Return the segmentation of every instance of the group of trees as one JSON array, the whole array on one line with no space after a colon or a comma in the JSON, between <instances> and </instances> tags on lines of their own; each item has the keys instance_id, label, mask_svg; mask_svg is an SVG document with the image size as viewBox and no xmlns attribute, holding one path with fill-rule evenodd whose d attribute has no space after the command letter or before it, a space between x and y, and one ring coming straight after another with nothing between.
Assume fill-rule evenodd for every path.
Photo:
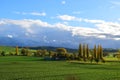
<instances>
[{"instance_id":1,"label":"group of trees","mask_svg":"<svg viewBox=\"0 0 120 80\"><path fill-rule=\"evenodd\" d=\"M49 54L52 59L57 60L73 60L77 58L77 54L73 53L66 52L68 51L64 48L57 48L55 52L51 51L50 50L50 54Z\"/></svg>"},{"instance_id":2,"label":"group of trees","mask_svg":"<svg viewBox=\"0 0 120 80\"><path fill-rule=\"evenodd\" d=\"M96 46L95 44L94 49L89 49L89 48L88 44L80 44L78 49L78 53L76 52L77 53L72 53L66 52L68 51L64 48L57 48L56 51L48 51L44 49L45 50L38 50L40 49L36 50L32 50L34 51L29 50L29 49L28 47L24 48L20 48L20 50L18 46L16 46L15 50L15 54L9 53L13 55L30 56L45 57L43 58L48 57L51 59L56 60L75 60L86 61L84 62L88 61L92 61L90 62L96 61L98 63L100 61L104 62L103 55L103 50L101 45ZM1 52L3 56L5 56L5 52Z\"/></svg>"},{"instance_id":3,"label":"group of trees","mask_svg":"<svg viewBox=\"0 0 120 80\"><path fill-rule=\"evenodd\" d=\"M88 44L80 44L79 47L78 51L78 55L79 59L85 61L85 62L88 61L92 61L90 62L95 61L98 63L100 61L105 62L105 60L103 58L103 50L101 45L95 46L97 45L94 45L94 49L93 50L89 50L89 48Z\"/></svg>"}]
</instances>

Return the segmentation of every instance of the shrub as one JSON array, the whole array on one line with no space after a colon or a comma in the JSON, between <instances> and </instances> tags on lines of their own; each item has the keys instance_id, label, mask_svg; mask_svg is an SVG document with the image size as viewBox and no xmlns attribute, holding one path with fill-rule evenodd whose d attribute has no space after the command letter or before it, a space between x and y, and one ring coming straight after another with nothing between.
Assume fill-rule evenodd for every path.
<instances>
[{"instance_id":1,"label":"shrub","mask_svg":"<svg viewBox=\"0 0 120 80\"><path fill-rule=\"evenodd\" d=\"M16 55L12 52L9 52L10 57L11 56Z\"/></svg>"},{"instance_id":2,"label":"shrub","mask_svg":"<svg viewBox=\"0 0 120 80\"><path fill-rule=\"evenodd\" d=\"M1 55L4 56L6 55L4 50L3 52L2 50Z\"/></svg>"}]
</instances>

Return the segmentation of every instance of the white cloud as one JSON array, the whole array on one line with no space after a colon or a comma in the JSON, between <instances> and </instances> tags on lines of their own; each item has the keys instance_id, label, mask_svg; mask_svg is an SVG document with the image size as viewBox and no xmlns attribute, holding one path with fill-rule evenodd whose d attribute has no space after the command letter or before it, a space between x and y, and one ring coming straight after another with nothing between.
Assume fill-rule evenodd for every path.
<instances>
[{"instance_id":1,"label":"white cloud","mask_svg":"<svg viewBox=\"0 0 120 80\"><path fill-rule=\"evenodd\" d=\"M58 18L65 21L81 21L81 19L79 18L73 17L75 16L64 15L60 15L56 17Z\"/></svg>"},{"instance_id":2,"label":"white cloud","mask_svg":"<svg viewBox=\"0 0 120 80\"><path fill-rule=\"evenodd\" d=\"M0 20L0 22L5 23L4 25L10 26L7 24L15 25L23 28L27 30L27 32L31 33L35 33L34 32L31 28L36 26L45 27L53 27L51 25L46 22L42 22L41 20L35 20L29 19L17 20L7 19L4 19Z\"/></svg>"},{"instance_id":3,"label":"white cloud","mask_svg":"<svg viewBox=\"0 0 120 80\"><path fill-rule=\"evenodd\" d=\"M120 18L118 18L118 21L120 21Z\"/></svg>"},{"instance_id":4,"label":"white cloud","mask_svg":"<svg viewBox=\"0 0 120 80\"><path fill-rule=\"evenodd\" d=\"M116 22L107 22L103 20L93 20L95 19L91 20L91 19L78 18L74 16L64 15L60 15L58 18L62 20L71 21L76 21L81 22L87 24L93 24L94 28L90 28L80 27L73 27L73 29L71 30L73 34L73 35L77 35L90 36L94 36L100 38L108 38L115 39L116 41L116 37L114 37L118 35L120 35L120 23ZM101 33L105 33L103 34L102 36ZM117 38L118 41L119 37L119 36ZM103 35L105 34L107 34L107 35ZM108 36L111 35L113 36Z\"/></svg>"},{"instance_id":5,"label":"white cloud","mask_svg":"<svg viewBox=\"0 0 120 80\"><path fill-rule=\"evenodd\" d=\"M73 14L81 14L83 12L78 11L74 11Z\"/></svg>"},{"instance_id":6,"label":"white cloud","mask_svg":"<svg viewBox=\"0 0 120 80\"><path fill-rule=\"evenodd\" d=\"M111 9L115 8L120 7L120 1L110 1L111 5L110 7Z\"/></svg>"},{"instance_id":7,"label":"white cloud","mask_svg":"<svg viewBox=\"0 0 120 80\"><path fill-rule=\"evenodd\" d=\"M120 6L120 1L111 1L109 2L113 4L113 5Z\"/></svg>"},{"instance_id":8,"label":"white cloud","mask_svg":"<svg viewBox=\"0 0 120 80\"><path fill-rule=\"evenodd\" d=\"M53 40L53 42L56 42L56 40Z\"/></svg>"},{"instance_id":9,"label":"white cloud","mask_svg":"<svg viewBox=\"0 0 120 80\"><path fill-rule=\"evenodd\" d=\"M57 28L62 30L71 31L72 26L68 26L64 24L60 23L57 23L52 26L55 28Z\"/></svg>"},{"instance_id":10,"label":"white cloud","mask_svg":"<svg viewBox=\"0 0 120 80\"><path fill-rule=\"evenodd\" d=\"M59 18L59 19L69 21L77 19L73 16L65 15L60 15L56 17Z\"/></svg>"},{"instance_id":11,"label":"white cloud","mask_svg":"<svg viewBox=\"0 0 120 80\"><path fill-rule=\"evenodd\" d=\"M2 25L7 24L3 21L0 21L0 25Z\"/></svg>"},{"instance_id":12,"label":"white cloud","mask_svg":"<svg viewBox=\"0 0 120 80\"><path fill-rule=\"evenodd\" d=\"M93 23L104 23L106 21L102 20L93 20L87 19L83 19L84 22Z\"/></svg>"},{"instance_id":13,"label":"white cloud","mask_svg":"<svg viewBox=\"0 0 120 80\"><path fill-rule=\"evenodd\" d=\"M66 1L63 1L60 3L65 4L66 4Z\"/></svg>"},{"instance_id":14,"label":"white cloud","mask_svg":"<svg viewBox=\"0 0 120 80\"><path fill-rule=\"evenodd\" d=\"M104 23L106 21L102 20L93 20L89 19L79 18L74 16L66 15L60 15L56 17L58 18L65 21L77 21L81 22L81 21L89 23Z\"/></svg>"},{"instance_id":15,"label":"white cloud","mask_svg":"<svg viewBox=\"0 0 120 80\"><path fill-rule=\"evenodd\" d=\"M8 36L6 37L13 38L13 35L6 35Z\"/></svg>"},{"instance_id":16,"label":"white cloud","mask_svg":"<svg viewBox=\"0 0 120 80\"><path fill-rule=\"evenodd\" d=\"M32 12L28 14L39 16L46 16L46 13L44 12L40 13L36 12Z\"/></svg>"},{"instance_id":17,"label":"white cloud","mask_svg":"<svg viewBox=\"0 0 120 80\"><path fill-rule=\"evenodd\" d=\"M27 15L40 16L46 16L46 13L44 12L13 12L16 14Z\"/></svg>"},{"instance_id":18,"label":"white cloud","mask_svg":"<svg viewBox=\"0 0 120 80\"><path fill-rule=\"evenodd\" d=\"M41 27L51 28L51 30L54 29L63 30L71 33L73 37L74 36L81 36L92 37L90 36L103 39L110 39L119 40L120 38L120 23L114 22L108 22L101 20L96 20L82 19L82 21L86 23L92 24L96 27L89 27L75 26L71 26L67 24L59 23L51 24L47 22L44 22L40 20L27 19L19 20L3 19L0 20L1 24L5 25L9 27L9 25L7 24L9 24L20 27L26 29L26 32L24 33L28 33L26 35L30 34L29 33L33 34L37 31L34 30L38 30L42 28ZM76 17L72 17L74 18L66 19L69 20L77 20ZM12 35L8 35L8 37L12 37L10 38L14 37ZM0 25L1 29L2 28L1 26L3 25Z\"/></svg>"}]
</instances>

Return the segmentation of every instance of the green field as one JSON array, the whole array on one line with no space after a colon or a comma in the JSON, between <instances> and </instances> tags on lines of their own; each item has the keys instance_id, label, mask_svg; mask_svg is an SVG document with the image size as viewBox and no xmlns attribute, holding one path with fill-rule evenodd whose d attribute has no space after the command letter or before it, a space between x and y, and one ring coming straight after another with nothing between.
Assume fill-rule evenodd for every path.
<instances>
[{"instance_id":1,"label":"green field","mask_svg":"<svg viewBox=\"0 0 120 80\"><path fill-rule=\"evenodd\" d=\"M118 62L108 62L104 64L94 64L86 63L88 64L82 63L74 63L67 61L43 61L41 58L37 57L18 56L17 56L0 56L0 80L120 80L120 63ZM76 78L77 79L72 79L72 78Z\"/></svg>"}]
</instances>

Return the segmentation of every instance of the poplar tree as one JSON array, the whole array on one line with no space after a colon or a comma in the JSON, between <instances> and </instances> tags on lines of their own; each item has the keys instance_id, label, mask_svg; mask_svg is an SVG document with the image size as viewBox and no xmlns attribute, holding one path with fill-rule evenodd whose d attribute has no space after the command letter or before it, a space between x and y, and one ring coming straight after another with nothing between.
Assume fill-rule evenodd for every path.
<instances>
[{"instance_id":1,"label":"poplar tree","mask_svg":"<svg viewBox=\"0 0 120 80\"><path fill-rule=\"evenodd\" d=\"M98 63L100 59L100 51L101 53L100 49L100 45L98 45L97 50L97 52L96 56L97 56L95 61Z\"/></svg>"},{"instance_id":2,"label":"poplar tree","mask_svg":"<svg viewBox=\"0 0 120 80\"><path fill-rule=\"evenodd\" d=\"M94 59L96 59L97 49L95 44L94 46L94 55L93 53Z\"/></svg>"},{"instance_id":3,"label":"poplar tree","mask_svg":"<svg viewBox=\"0 0 120 80\"><path fill-rule=\"evenodd\" d=\"M84 43L83 46L83 60L86 61L86 47Z\"/></svg>"},{"instance_id":4,"label":"poplar tree","mask_svg":"<svg viewBox=\"0 0 120 80\"><path fill-rule=\"evenodd\" d=\"M16 46L16 55L19 55L18 48L18 46Z\"/></svg>"},{"instance_id":5,"label":"poplar tree","mask_svg":"<svg viewBox=\"0 0 120 80\"><path fill-rule=\"evenodd\" d=\"M103 50L101 44L100 46L100 59L104 58L103 57Z\"/></svg>"},{"instance_id":6,"label":"poplar tree","mask_svg":"<svg viewBox=\"0 0 120 80\"><path fill-rule=\"evenodd\" d=\"M89 47L87 43L86 50L86 55L88 59L89 57Z\"/></svg>"},{"instance_id":7,"label":"poplar tree","mask_svg":"<svg viewBox=\"0 0 120 80\"><path fill-rule=\"evenodd\" d=\"M82 56L83 52L83 48L81 43L79 46L78 55L81 59L83 55Z\"/></svg>"}]
</instances>

